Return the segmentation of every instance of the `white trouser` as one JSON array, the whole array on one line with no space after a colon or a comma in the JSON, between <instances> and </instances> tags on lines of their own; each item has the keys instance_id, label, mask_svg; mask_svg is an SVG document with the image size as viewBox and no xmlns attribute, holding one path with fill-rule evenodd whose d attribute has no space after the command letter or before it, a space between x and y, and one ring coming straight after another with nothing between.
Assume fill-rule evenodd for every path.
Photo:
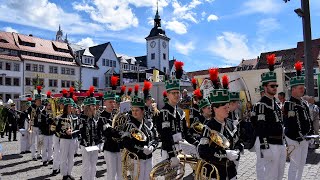
<instances>
[{"instance_id":1,"label":"white trouser","mask_svg":"<svg viewBox=\"0 0 320 180\"><path fill-rule=\"evenodd\" d=\"M75 138L75 150L74 154L77 154L78 150L80 146L79 147L79 142L78 138Z\"/></svg>"},{"instance_id":2,"label":"white trouser","mask_svg":"<svg viewBox=\"0 0 320 180\"><path fill-rule=\"evenodd\" d=\"M104 151L104 158L106 162L107 170L107 180L120 180L122 179L122 175L121 158L121 153L119 152L114 152Z\"/></svg>"},{"instance_id":3,"label":"white trouser","mask_svg":"<svg viewBox=\"0 0 320 180\"><path fill-rule=\"evenodd\" d=\"M60 167L60 171L63 176L71 175L72 170L74 163L74 159L75 143L75 139L65 139L61 138L60 141L60 152L61 156L60 161L61 162Z\"/></svg>"},{"instance_id":4,"label":"white trouser","mask_svg":"<svg viewBox=\"0 0 320 180\"><path fill-rule=\"evenodd\" d=\"M290 163L288 173L288 180L300 180L302 177L303 169L306 162L306 160L308 152L308 141L304 140L299 143L298 141L295 141L287 137L286 136L286 140L289 148L290 148L291 151L294 145L294 149L292 152L290 156Z\"/></svg>"},{"instance_id":5,"label":"white trouser","mask_svg":"<svg viewBox=\"0 0 320 180\"><path fill-rule=\"evenodd\" d=\"M84 146L81 146L82 156L82 180L94 180L96 176L96 170L97 170L96 166L98 159L98 153L97 149L96 151L87 152Z\"/></svg>"},{"instance_id":6,"label":"white trouser","mask_svg":"<svg viewBox=\"0 0 320 180\"><path fill-rule=\"evenodd\" d=\"M37 127L32 127L32 131L30 135L31 141L30 139L31 145L30 149L31 149L32 158L36 158L36 149L37 149L39 154L40 152L41 151L36 148L38 147L39 135L39 128Z\"/></svg>"},{"instance_id":7,"label":"white trouser","mask_svg":"<svg viewBox=\"0 0 320 180\"><path fill-rule=\"evenodd\" d=\"M60 156L61 158L60 153L60 138L55 135L53 135L53 149L54 147L53 156L53 170L58 170L60 167Z\"/></svg>"},{"instance_id":8,"label":"white trouser","mask_svg":"<svg viewBox=\"0 0 320 180\"><path fill-rule=\"evenodd\" d=\"M43 135L43 141L42 156L42 160L43 162L52 160L53 146L53 136L51 135Z\"/></svg>"},{"instance_id":9,"label":"white trouser","mask_svg":"<svg viewBox=\"0 0 320 180\"><path fill-rule=\"evenodd\" d=\"M152 164L152 158L150 158L146 160L138 160L140 161L140 165L139 180L146 180L150 179L150 173L152 169L153 165ZM134 169L134 173L137 173L138 169L137 171L137 166L135 166ZM138 174L135 174L131 176L135 177L138 176L136 175ZM135 161L135 165L137 162L138 161Z\"/></svg>"},{"instance_id":10,"label":"white trouser","mask_svg":"<svg viewBox=\"0 0 320 180\"><path fill-rule=\"evenodd\" d=\"M256 166L257 174L257 180L264 180L262 179L269 180L282 180L284 173L285 164L286 160L286 149L285 145L281 145L269 144L269 149L272 153L272 158L270 159L261 158L259 137L258 139L258 136L255 145L256 152L257 158L257 168ZM262 173L258 171L262 170Z\"/></svg>"},{"instance_id":11,"label":"white trouser","mask_svg":"<svg viewBox=\"0 0 320 180\"><path fill-rule=\"evenodd\" d=\"M28 138L28 134L27 130L23 129L19 129L20 135L20 152L24 152L28 150L28 143L29 139Z\"/></svg>"}]
</instances>

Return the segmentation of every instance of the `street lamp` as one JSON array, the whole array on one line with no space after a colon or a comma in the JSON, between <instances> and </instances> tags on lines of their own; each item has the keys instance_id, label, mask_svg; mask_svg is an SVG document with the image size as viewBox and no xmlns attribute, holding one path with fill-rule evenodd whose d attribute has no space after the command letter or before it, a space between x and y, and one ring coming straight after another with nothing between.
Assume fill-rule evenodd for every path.
<instances>
[{"instance_id":1,"label":"street lamp","mask_svg":"<svg viewBox=\"0 0 320 180\"><path fill-rule=\"evenodd\" d=\"M302 18L303 29L304 45L304 57L305 77L305 82L306 90L307 90L306 94L310 96L314 96L314 84L313 65L313 61L311 51L312 45L311 30L310 11L309 0L301 0L301 8L295 9L294 11L298 16ZM285 4L286 3L291 0L284 0Z\"/></svg>"}]
</instances>

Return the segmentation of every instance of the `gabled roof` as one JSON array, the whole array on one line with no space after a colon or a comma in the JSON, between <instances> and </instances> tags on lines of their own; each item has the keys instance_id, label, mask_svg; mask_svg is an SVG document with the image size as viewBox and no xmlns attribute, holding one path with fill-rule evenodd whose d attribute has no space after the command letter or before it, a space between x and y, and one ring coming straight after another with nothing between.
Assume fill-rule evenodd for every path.
<instances>
[{"instance_id":1,"label":"gabled roof","mask_svg":"<svg viewBox=\"0 0 320 180\"><path fill-rule=\"evenodd\" d=\"M0 46L1 48L12 49L17 50L19 49L14 40L12 33L8 32L1 32L0 30Z\"/></svg>"},{"instance_id":2,"label":"gabled roof","mask_svg":"<svg viewBox=\"0 0 320 180\"><path fill-rule=\"evenodd\" d=\"M106 42L108 43L105 43L98 45L90 47L89 48L90 52L95 58L95 62L97 62L98 61L105 50L110 43L111 42Z\"/></svg>"},{"instance_id":3,"label":"gabled roof","mask_svg":"<svg viewBox=\"0 0 320 180\"><path fill-rule=\"evenodd\" d=\"M209 75L209 72L207 68L206 70L202 70L189 72L187 74L188 77L191 77L205 75ZM232 66L234 67L229 67L219 68L219 73L222 74L220 73L225 73L234 72L237 67L238 66Z\"/></svg>"},{"instance_id":4,"label":"gabled roof","mask_svg":"<svg viewBox=\"0 0 320 180\"><path fill-rule=\"evenodd\" d=\"M171 60L169 60L169 70L171 71L174 65L175 59Z\"/></svg>"},{"instance_id":5,"label":"gabled roof","mask_svg":"<svg viewBox=\"0 0 320 180\"><path fill-rule=\"evenodd\" d=\"M141 63L139 65L139 66L146 67L147 67L147 56L139 56L134 58L138 61L137 62Z\"/></svg>"},{"instance_id":6,"label":"gabled roof","mask_svg":"<svg viewBox=\"0 0 320 180\"><path fill-rule=\"evenodd\" d=\"M296 48L292 48L290 49L280 50L276 51L266 52L261 53L260 57L259 57L257 65L257 69L268 69L268 65L267 63L266 56L270 54L275 54L276 58L276 60L275 67L279 66L290 67L292 66L292 68L295 61L295 58Z\"/></svg>"},{"instance_id":7,"label":"gabled roof","mask_svg":"<svg viewBox=\"0 0 320 180\"><path fill-rule=\"evenodd\" d=\"M313 63L314 67L318 67L318 64L317 59L319 54L320 48L320 38L318 39L316 39L312 40L312 42L311 47L312 45L311 51ZM304 61L304 43L302 42L298 42L297 44L295 60L298 61L296 60Z\"/></svg>"},{"instance_id":8,"label":"gabled roof","mask_svg":"<svg viewBox=\"0 0 320 180\"><path fill-rule=\"evenodd\" d=\"M89 48L87 48L83 51L82 55L91 57L95 57L94 56L89 50Z\"/></svg>"}]
</instances>

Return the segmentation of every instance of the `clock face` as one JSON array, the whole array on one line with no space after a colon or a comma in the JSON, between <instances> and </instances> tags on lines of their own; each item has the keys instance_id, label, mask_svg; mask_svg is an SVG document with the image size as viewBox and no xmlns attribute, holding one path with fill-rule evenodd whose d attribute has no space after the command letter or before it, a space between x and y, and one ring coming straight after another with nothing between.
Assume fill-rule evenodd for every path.
<instances>
[{"instance_id":1,"label":"clock face","mask_svg":"<svg viewBox=\"0 0 320 180\"><path fill-rule=\"evenodd\" d=\"M162 44L163 48L166 48L167 44L166 46L166 42L163 42Z\"/></svg>"},{"instance_id":2,"label":"clock face","mask_svg":"<svg viewBox=\"0 0 320 180\"><path fill-rule=\"evenodd\" d=\"M150 44L151 47L154 48L156 44L155 40L154 42L153 40Z\"/></svg>"}]
</instances>

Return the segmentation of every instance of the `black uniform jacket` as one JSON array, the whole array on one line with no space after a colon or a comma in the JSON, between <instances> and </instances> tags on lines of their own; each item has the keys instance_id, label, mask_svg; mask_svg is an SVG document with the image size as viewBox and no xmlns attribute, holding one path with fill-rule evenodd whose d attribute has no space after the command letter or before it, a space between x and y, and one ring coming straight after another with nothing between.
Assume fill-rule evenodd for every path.
<instances>
[{"instance_id":1,"label":"black uniform jacket","mask_svg":"<svg viewBox=\"0 0 320 180\"><path fill-rule=\"evenodd\" d=\"M186 125L185 114L183 110L177 106L174 107L166 103L165 105L160 111L158 119L156 121L157 125L156 127L162 142L162 149L167 151L169 158L174 157L178 155L175 144L178 144L180 140L184 139L189 143L194 145L197 146L199 141L196 140L190 133Z\"/></svg>"},{"instance_id":2,"label":"black uniform jacket","mask_svg":"<svg viewBox=\"0 0 320 180\"><path fill-rule=\"evenodd\" d=\"M49 136L54 134L56 129L51 126L55 126L55 122L53 118L52 113L49 112L45 110L44 109L41 113L41 122L40 120L39 125L40 133L43 135Z\"/></svg>"},{"instance_id":3,"label":"black uniform jacket","mask_svg":"<svg viewBox=\"0 0 320 180\"><path fill-rule=\"evenodd\" d=\"M300 141L304 140L306 135L310 135L314 134L313 125L312 119L311 119L310 115L309 108L306 103L301 100L291 97L290 100L285 102L284 107L284 113L283 115L285 127L285 135L289 138L296 141Z\"/></svg>"},{"instance_id":4,"label":"black uniform jacket","mask_svg":"<svg viewBox=\"0 0 320 180\"><path fill-rule=\"evenodd\" d=\"M135 153L139 158L144 160L152 157L152 154L147 155L143 153L143 148L144 146L148 146L148 147L152 146L154 150L155 150L158 144L158 142L156 136L156 131L154 127L152 122L145 119L144 118L142 123L133 117L134 116L129 115L129 119L127 125L126 123L125 131L128 135L123 138L123 146L131 152ZM146 137L146 141L139 141L132 136L131 131L134 129L139 129L144 133Z\"/></svg>"},{"instance_id":5,"label":"black uniform jacket","mask_svg":"<svg viewBox=\"0 0 320 180\"><path fill-rule=\"evenodd\" d=\"M102 143L102 133L100 128L98 128L99 122L102 119L96 119L96 117L89 118L88 116L81 114L80 117L80 127L79 125L80 131L80 145L85 146L85 147L97 145Z\"/></svg>"}]
</instances>

